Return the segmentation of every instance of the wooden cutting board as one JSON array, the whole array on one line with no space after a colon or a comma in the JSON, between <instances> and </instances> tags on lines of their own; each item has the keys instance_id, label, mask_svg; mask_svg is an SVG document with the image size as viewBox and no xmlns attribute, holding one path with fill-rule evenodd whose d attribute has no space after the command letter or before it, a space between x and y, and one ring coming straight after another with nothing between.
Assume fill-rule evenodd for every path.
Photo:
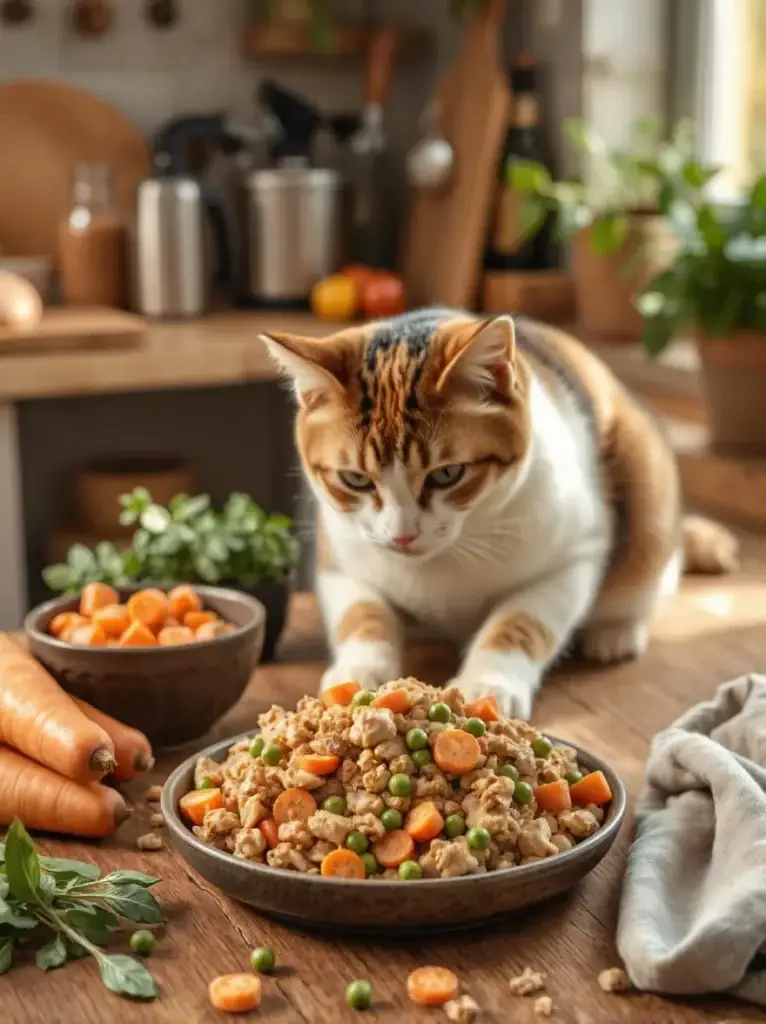
<instances>
[{"instance_id":1,"label":"wooden cutting board","mask_svg":"<svg viewBox=\"0 0 766 1024\"><path fill-rule=\"evenodd\" d=\"M0 326L0 355L45 351L63 351L73 349L126 347L140 344L146 329L146 322L139 316L118 310L101 307L52 307L45 311L41 323L32 331L22 331Z\"/></svg>"},{"instance_id":2,"label":"wooden cutting board","mask_svg":"<svg viewBox=\"0 0 766 1024\"><path fill-rule=\"evenodd\" d=\"M57 260L57 227L71 205L72 169L76 163L109 163L113 170L116 201L124 215L132 218L135 187L149 173L151 165L150 149L146 139L119 111L87 92L56 81L20 80L0 85L0 249L7 256L49 256Z\"/></svg>"},{"instance_id":3,"label":"wooden cutting board","mask_svg":"<svg viewBox=\"0 0 766 1024\"><path fill-rule=\"evenodd\" d=\"M402 271L411 305L438 304L469 308L474 302L495 187L496 174L508 121L511 94L507 76L502 66L500 49L501 35L508 0L487 0L481 14L474 16L466 32L462 49L451 69L437 88L437 102L440 113L440 129L453 145L455 161L451 183L443 193L424 190L413 191L402 262Z\"/></svg>"}]
</instances>

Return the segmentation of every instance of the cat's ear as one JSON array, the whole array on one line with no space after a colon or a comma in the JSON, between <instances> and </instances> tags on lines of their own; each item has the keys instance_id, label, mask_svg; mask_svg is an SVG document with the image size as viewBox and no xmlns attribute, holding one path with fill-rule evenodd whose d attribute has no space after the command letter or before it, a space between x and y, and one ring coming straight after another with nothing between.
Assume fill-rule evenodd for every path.
<instances>
[{"instance_id":1,"label":"cat's ear","mask_svg":"<svg viewBox=\"0 0 766 1024\"><path fill-rule=\"evenodd\" d=\"M436 390L441 392L449 380L460 380L465 383L509 398L514 383L516 350L514 322L511 316L501 315L479 323L467 323L451 329L445 345L446 364L440 375Z\"/></svg>"},{"instance_id":2,"label":"cat's ear","mask_svg":"<svg viewBox=\"0 0 766 1024\"><path fill-rule=\"evenodd\" d=\"M271 332L260 336L271 356L285 375L291 379L299 400L305 402L310 394L332 390L342 390L347 380L347 371L344 346L335 337L321 338L305 337L282 332Z\"/></svg>"}]
</instances>

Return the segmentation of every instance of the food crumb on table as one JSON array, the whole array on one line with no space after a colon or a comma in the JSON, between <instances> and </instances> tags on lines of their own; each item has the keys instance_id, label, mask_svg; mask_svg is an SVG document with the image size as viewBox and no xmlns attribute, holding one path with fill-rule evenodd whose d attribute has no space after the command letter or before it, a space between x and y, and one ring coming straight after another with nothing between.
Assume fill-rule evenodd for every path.
<instances>
[{"instance_id":1,"label":"food crumb on table","mask_svg":"<svg viewBox=\"0 0 766 1024\"><path fill-rule=\"evenodd\" d=\"M447 1018L453 1024L472 1024L477 1018L480 1012L478 1004L468 995L463 995L456 999L448 1001L444 1006Z\"/></svg>"},{"instance_id":2,"label":"food crumb on table","mask_svg":"<svg viewBox=\"0 0 766 1024\"><path fill-rule=\"evenodd\" d=\"M547 975L543 972L535 971L528 967L525 967L522 974L510 979L509 984L509 988L513 994L521 996L527 996L535 994L543 989Z\"/></svg>"},{"instance_id":3,"label":"food crumb on table","mask_svg":"<svg viewBox=\"0 0 766 1024\"><path fill-rule=\"evenodd\" d=\"M543 995L536 999L534 1005L534 1011L536 1015L543 1017L551 1017L553 1012L553 1002L551 997L547 995Z\"/></svg>"},{"instance_id":4,"label":"food crumb on table","mask_svg":"<svg viewBox=\"0 0 766 1024\"><path fill-rule=\"evenodd\" d=\"M619 967L611 967L601 971L598 976L598 981L599 985L604 992L617 993L627 991L630 986L629 980L625 971Z\"/></svg>"},{"instance_id":5,"label":"food crumb on table","mask_svg":"<svg viewBox=\"0 0 766 1024\"><path fill-rule=\"evenodd\" d=\"M153 785L148 788L146 792L146 798L147 802L159 802L161 798L163 789L162 785Z\"/></svg>"},{"instance_id":6,"label":"food crumb on table","mask_svg":"<svg viewBox=\"0 0 766 1024\"><path fill-rule=\"evenodd\" d=\"M156 851L164 849L164 842L161 836L154 833L148 833L137 838L136 845L139 850L148 851Z\"/></svg>"},{"instance_id":7,"label":"food crumb on table","mask_svg":"<svg viewBox=\"0 0 766 1024\"><path fill-rule=\"evenodd\" d=\"M152 813L150 817L150 824L152 828L159 828L165 826L165 821L164 817L162 813L156 812L158 813Z\"/></svg>"}]
</instances>

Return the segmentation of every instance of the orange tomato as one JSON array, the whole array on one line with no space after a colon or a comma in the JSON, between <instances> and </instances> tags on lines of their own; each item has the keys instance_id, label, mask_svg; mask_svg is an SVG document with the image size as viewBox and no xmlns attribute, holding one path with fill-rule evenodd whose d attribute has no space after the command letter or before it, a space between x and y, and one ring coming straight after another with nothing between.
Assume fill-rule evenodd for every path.
<instances>
[{"instance_id":1,"label":"orange tomato","mask_svg":"<svg viewBox=\"0 0 766 1024\"><path fill-rule=\"evenodd\" d=\"M319 319L338 322L351 319L357 313L359 290L356 282L352 277L341 274L335 274L317 283L311 291L311 304L313 312Z\"/></svg>"},{"instance_id":2,"label":"orange tomato","mask_svg":"<svg viewBox=\"0 0 766 1024\"><path fill-rule=\"evenodd\" d=\"M402 280L394 274L380 271L368 278L362 285L360 289L360 306L365 316L369 318L376 318L394 316L404 312L407 308L404 286Z\"/></svg>"}]
</instances>

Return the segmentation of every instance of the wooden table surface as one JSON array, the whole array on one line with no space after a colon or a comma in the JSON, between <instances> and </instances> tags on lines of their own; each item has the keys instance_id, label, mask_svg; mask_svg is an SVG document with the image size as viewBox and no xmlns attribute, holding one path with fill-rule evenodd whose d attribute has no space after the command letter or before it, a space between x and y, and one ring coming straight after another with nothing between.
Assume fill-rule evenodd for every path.
<instances>
[{"instance_id":1,"label":"wooden table surface","mask_svg":"<svg viewBox=\"0 0 766 1024\"><path fill-rule=\"evenodd\" d=\"M281 1024L333 1024L360 1019L344 1002L345 984L357 978L369 978L375 985L375 1009L361 1018L389 1024L446 1020L442 1011L421 1011L405 999L406 974L417 965L436 962L453 968L486 1013L481 1019L496 1024L537 1021L531 1000L510 996L507 980L527 966L548 971L547 991L555 1002L553 1021L568 1024L689 1024L699 1021L766 1021L766 1014L726 998L669 1001L645 994L609 995L599 990L597 972L618 962L613 943L619 889L631 832L629 822L607 860L572 894L484 932L387 942L299 933L268 920L230 900L202 880L173 852L139 853L134 846L136 836L147 831L150 808L144 800L145 783L127 787L138 810L117 839L100 845L48 840L43 844L49 853L95 861L105 870L130 866L162 877L155 890L169 917L149 964L163 991L155 1002L141 1005L109 994L98 981L94 964L87 959L43 975L31 963L18 966L0 980L0 1022L18 1024L208 1024L225 1019L207 1003L207 982L219 973L247 969L250 948L263 943L274 947L281 968L264 983L265 995L260 1011L244 1017ZM633 799L640 788L650 737L689 705L712 694L718 682L764 666L766 658L766 541L751 542L743 571L728 579L687 581L682 595L669 604L656 627L653 645L641 662L604 670L571 665L562 667L544 687L535 711L535 722L558 736L570 738L610 761L627 782ZM244 699L215 730L215 739L252 727L258 712L273 701L291 705L303 692L315 690L322 668L323 650L313 599L297 597L281 663L258 670ZM447 678L453 655L442 649L422 647L412 652L412 669L437 683ZM161 781L187 752L163 755L150 781Z\"/></svg>"}]
</instances>

